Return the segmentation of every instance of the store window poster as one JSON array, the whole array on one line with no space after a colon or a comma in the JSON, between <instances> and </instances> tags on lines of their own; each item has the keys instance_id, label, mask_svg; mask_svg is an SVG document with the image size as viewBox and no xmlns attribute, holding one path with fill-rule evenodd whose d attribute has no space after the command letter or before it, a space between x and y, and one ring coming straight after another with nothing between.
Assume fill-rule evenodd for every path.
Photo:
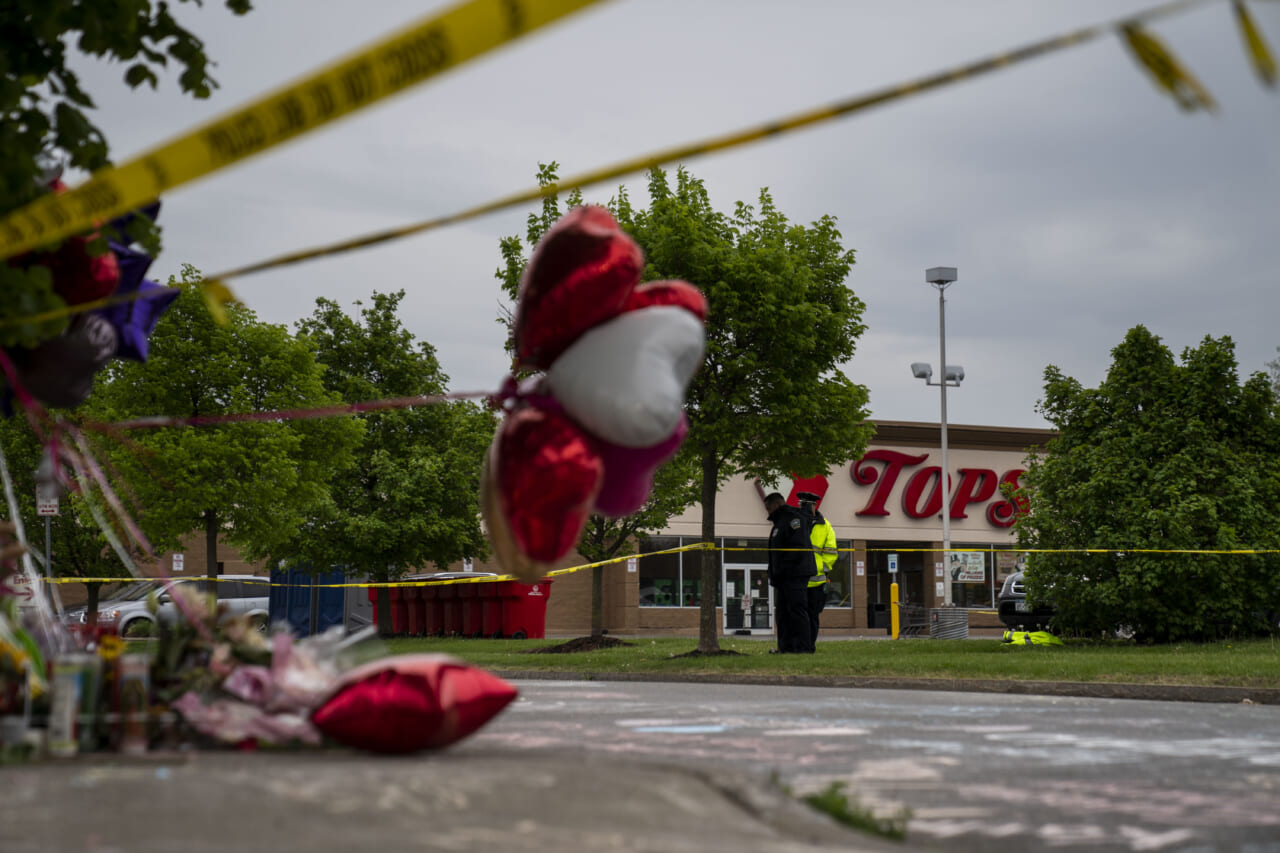
<instances>
[{"instance_id":1,"label":"store window poster","mask_svg":"<svg viewBox=\"0 0 1280 853\"><path fill-rule=\"evenodd\" d=\"M959 552L951 554L951 576L954 583L985 583L986 552Z\"/></svg>"}]
</instances>

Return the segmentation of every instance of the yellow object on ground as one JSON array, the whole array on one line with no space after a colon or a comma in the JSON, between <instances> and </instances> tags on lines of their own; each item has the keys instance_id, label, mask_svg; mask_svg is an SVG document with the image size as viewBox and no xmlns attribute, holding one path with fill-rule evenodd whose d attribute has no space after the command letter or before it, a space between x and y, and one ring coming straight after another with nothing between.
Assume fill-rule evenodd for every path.
<instances>
[{"instance_id":1,"label":"yellow object on ground","mask_svg":"<svg viewBox=\"0 0 1280 853\"><path fill-rule=\"evenodd\" d=\"M1036 631L1032 632L1022 631L1005 631L1002 639L1005 644L1024 645L1063 645L1062 641L1054 635L1046 631Z\"/></svg>"}]
</instances>

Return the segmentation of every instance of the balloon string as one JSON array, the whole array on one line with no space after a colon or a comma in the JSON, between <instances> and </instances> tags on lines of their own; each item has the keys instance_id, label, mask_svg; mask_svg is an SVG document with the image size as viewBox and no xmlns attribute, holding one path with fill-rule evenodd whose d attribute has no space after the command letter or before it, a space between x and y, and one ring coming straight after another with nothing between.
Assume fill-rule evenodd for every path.
<instances>
[{"instance_id":1,"label":"balloon string","mask_svg":"<svg viewBox=\"0 0 1280 853\"><path fill-rule=\"evenodd\" d=\"M115 530L91 496L90 491L82 486L81 493L91 514L111 546L127 570L136 578L143 578L142 573L124 546ZM191 608L181 592L177 591L170 577L162 576L158 579L183 617L208 644L213 645L215 640L204 620ZM121 521L135 538L147 557L154 560L150 545L120 504L109 486L104 486L104 496ZM84 458L68 449L67 458L76 470L77 476L82 484L90 482L90 475L85 466L91 464L97 468L90 455ZM88 449L82 435L76 433L75 437L88 455Z\"/></svg>"},{"instance_id":2,"label":"balloon string","mask_svg":"<svg viewBox=\"0 0 1280 853\"><path fill-rule=\"evenodd\" d=\"M16 398L28 422L37 438L43 442L47 439L40 423L49 421L50 417L47 412L25 387L18 377L18 373L16 367L5 350L0 347L0 368L3 372L9 387Z\"/></svg>"},{"instance_id":3,"label":"balloon string","mask_svg":"<svg viewBox=\"0 0 1280 853\"><path fill-rule=\"evenodd\" d=\"M2 443L0 443L0 476L9 513L17 541L25 550L21 557L24 571L30 583L33 604L41 631L50 647L56 652L67 651L68 637L52 610L40 576L35 570L21 514L19 509Z\"/></svg>"}]
</instances>

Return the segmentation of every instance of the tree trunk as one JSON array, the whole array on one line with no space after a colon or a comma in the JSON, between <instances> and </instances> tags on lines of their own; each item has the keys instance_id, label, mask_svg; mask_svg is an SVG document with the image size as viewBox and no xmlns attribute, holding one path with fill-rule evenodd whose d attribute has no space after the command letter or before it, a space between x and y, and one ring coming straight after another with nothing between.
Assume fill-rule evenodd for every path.
<instances>
[{"instance_id":1,"label":"tree trunk","mask_svg":"<svg viewBox=\"0 0 1280 853\"><path fill-rule=\"evenodd\" d=\"M597 640L603 637L603 578L604 566L594 566L592 570L591 626L591 637Z\"/></svg>"},{"instance_id":2,"label":"tree trunk","mask_svg":"<svg viewBox=\"0 0 1280 853\"><path fill-rule=\"evenodd\" d=\"M217 539L218 527L216 510L207 509L204 514L205 518L206 536L206 577L212 579L204 586L208 588L204 591L216 594L218 572L217 557Z\"/></svg>"},{"instance_id":3,"label":"tree trunk","mask_svg":"<svg viewBox=\"0 0 1280 853\"><path fill-rule=\"evenodd\" d=\"M96 629L98 622L98 617L99 595L102 584L98 582L85 583L87 593L86 612L86 623L91 636Z\"/></svg>"},{"instance_id":4,"label":"tree trunk","mask_svg":"<svg viewBox=\"0 0 1280 853\"><path fill-rule=\"evenodd\" d=\"M716 593L719 576L720 562L719 551L705 549L701 554L701 591L698 651L702 653L714 653L719 651L718 639L719 631L716 622ZM701 496L702 512L702 541L712 548L716 542L715 529L715 514L719 465L715 450L709 450L703 455Z\"/></svg>"}]
</instances>

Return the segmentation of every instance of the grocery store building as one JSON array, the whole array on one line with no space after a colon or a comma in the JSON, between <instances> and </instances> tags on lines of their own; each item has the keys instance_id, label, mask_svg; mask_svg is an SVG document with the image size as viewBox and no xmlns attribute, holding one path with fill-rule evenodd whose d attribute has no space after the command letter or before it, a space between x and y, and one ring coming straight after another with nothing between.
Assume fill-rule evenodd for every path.
<instances>
[{"instance_id":1,"label":"grocery store building","mask_svg":"<svg viewBox=\"0 0 1280 853\"><path fill-rule=\"evenodd\" d=\"M864 455L821 479L777 484L779 492L814 491L824 496L819 508L835 529L841 555L830 575L827 607L822 617L823 636L883 634L888 626L891 583L898 583L900 601L928 612L944 604L946 583L951 583L953 604L966 610L970 629L999 628L994 612L995 598L1005 577L1020 565L1011 526L1017 509L1001 494L1001 483L1017 484L1030 448L1042 446L1056 434L1050 430L948 424L948 459L953 493L951 505L951 560L944 560L942 549L939 424L877 421L876 434ZM772 592L765 577L769 525L762 505L763 485L740 477L726 483L717 496L716 517L719 575L715 596L718 624L725 635L772 635ZM701 550L634 558L605 568L604 626L612 634L697 635L701 599ZM590 570L556 578L548 603L547 631L574 634L590 631ZM701 542L701 507L694 505L641 545L642 555Z\"/></svg>"},{"instance_id":2,"label":"grocery store building","mask_svg":"<svg viewBox=\"0 0 1280 853\"><path fill-rule=\"evenodd\" d=\"M827 606L821 620L823 636L884 635L889 621L890 585L898 583L900 600L916 612L937 610L944 601L946 583L951 583L953 603L966 611L969 629L998 629L994 600L1005 577L1020 565L1011 526L1016 508L1001 494L1000 483L1017 483L1030 448L1042 446L1056 434L1052 430L948 425L948 462L952 484L951 521L952 559L945 562L942 550L939 425L935 423L875 421L876 433L863 456L816 480L768 485L787 494L806 489L824 495L819 509L834 526L841 555L829 577ZM702 595L700 578L703 550L655 554L701 542L701 506L694 505L640 545L640 555L604 568L603 626L614 635L697 635ZM769 525L762 504L765 485L738 477L721 486L716 505L717 563L716 622L723 634L768 636L773 633L772 591L765 577ZM584 570L556 577L550 584L545 629L553 635L580 636L590 632L592 571ZM155 570L200 576L206 573L202 536L191 535L186 553L165 557ZM234 548L219 542L217 573L264 573L262 564L243 562ZM449 569L502 572L497 565L478 560L452 565ZM556 568L576 567L588 561L572 552ZM74 599L82 597L79 584L64 589Z\"/></svg>"}]
</instances>

